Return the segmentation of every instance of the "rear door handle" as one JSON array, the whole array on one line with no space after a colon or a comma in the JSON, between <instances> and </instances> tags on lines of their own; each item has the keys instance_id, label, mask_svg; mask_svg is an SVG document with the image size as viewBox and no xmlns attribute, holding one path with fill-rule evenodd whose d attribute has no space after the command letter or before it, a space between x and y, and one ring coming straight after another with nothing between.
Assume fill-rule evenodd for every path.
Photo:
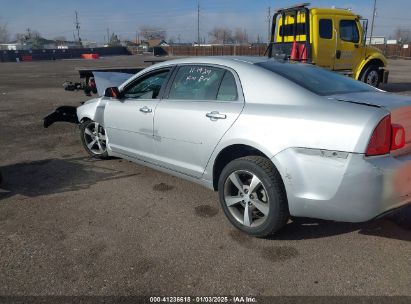
<instances>
[{"instance_id":1,"label":"rear door handle","mask_svg":"<svg viewBox=\"0 0 411 304\"><path fill-rule=\"evenodd\" d=\"M222 119L226 119L227 116L225 114L221 114L217 111L213 111L211 112L206 114L206 117L210 118L212 120Z\"/></svg>"},{"instance_id":2,"label":"rear door handle","mask_svg":"<svg viewBox=\"0 0 411 304\"><path fill-rule=\"evenodd\" d=\"M151 113L152 111L152 109L151 109L146 106L143 106L145 107L138 109L141 111L139 112L147 113Z\"/></svg>"}]
</instances>

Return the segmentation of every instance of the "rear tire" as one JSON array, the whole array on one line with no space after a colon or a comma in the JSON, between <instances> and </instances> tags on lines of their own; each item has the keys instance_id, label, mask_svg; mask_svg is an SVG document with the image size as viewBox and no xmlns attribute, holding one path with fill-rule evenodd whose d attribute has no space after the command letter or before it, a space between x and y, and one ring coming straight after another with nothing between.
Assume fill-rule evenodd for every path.
<instances>
[{"instance_id":1,"label":"rear tire","mask_svg":"<svg viewBox=\"0 0 411 304\"><path fill-rule=\"evenodd\" d=\"M80 126L80 135L82 144L84 148L90 156L101 159L108 159L110 158L108 154L107 147L106 135L104 127L96 122L92 120L87 120L82 122Z\"/></svg>"},{"instance_id":2,"label":"rear tire","mask_svg":"<svg viewBox=\"0 0 411 304\"><path fill-rule=\"evenodd\" d=\"M284 187L281 177L277 170L270 160L264 157L258 156L247 156L232 161L224 168L220 176L218 185L219 199L225 214L229 220L236 228L249 235L259 237L263 237L268 236L276 232L280 229L287 223L289 216L288 204Z\"/></svg>"},{"instance_id":3,"label":"rear tire","mask_svg":"<svg viewBox=\"0 0 411 304\"><path fill-rule=\"evenodd\" d=\"M374 87L378 87L381 81L380 76L379 66L375 65L370 65L364 69L361 75L360 80Z\"/></svg>"}]
</instances>

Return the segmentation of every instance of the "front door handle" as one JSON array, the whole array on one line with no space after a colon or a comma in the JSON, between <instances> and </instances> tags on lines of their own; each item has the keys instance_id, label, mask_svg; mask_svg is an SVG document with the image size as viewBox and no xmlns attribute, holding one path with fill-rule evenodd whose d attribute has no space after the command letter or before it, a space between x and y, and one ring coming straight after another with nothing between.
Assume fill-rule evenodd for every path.
<instances>
[{"instance_id":1,"label":"front door handle","mask_svg":"<svg viewBox=\"0 0 411 304\"><path fill-rule=\"evenodd\" d=\"M141 111L139 112L147 113L151 113L152 111L152 109L151 109L146 106L143 106L145 107L138 109Z\"/></svg>"},{"instance_id":2,"label":"front door handle","mask_svg":"<svg viewBox=\"0 0 411 304\"><path fill-rule=\"evenodd\" d=\"M340 59L341 55L341 51L339 50L337 50L336 53L336 58L339 59Z\"/></svg>"},{"instance_id":3,"label":"front door handle","mask_svg":"<svg viewBox=\"0 0 411 304\"><path fill-rule=\"evenodd\" d=\"M217 111L213 111L211 112L206 114L206 117L210 118L212 120L222 119L226 119L227 116L225 114L221 114Z\"/></svg>"}]
</instances>

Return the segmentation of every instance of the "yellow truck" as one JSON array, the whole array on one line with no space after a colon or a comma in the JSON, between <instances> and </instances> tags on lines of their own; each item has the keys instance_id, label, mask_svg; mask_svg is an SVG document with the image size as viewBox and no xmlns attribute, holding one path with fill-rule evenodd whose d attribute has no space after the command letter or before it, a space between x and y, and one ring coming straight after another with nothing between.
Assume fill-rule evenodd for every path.
<instances>
[{"instance_id":1,"label":"yellow truck","mask_svg":"<svg viewBox=\"0 0 411 304\"><path fill-rule=\"evenodd\" d=\"M366 37L368 20L364 19L347 9L327 8L309 8L309 3L303 4L277 10L272 18L271 36L268 51L268 57L285 57L289 59L305 61L352 77L376 87L381 83L387 83L388 77L387 60L377 48L366 45Z\"/></svg>"}]
</instances>

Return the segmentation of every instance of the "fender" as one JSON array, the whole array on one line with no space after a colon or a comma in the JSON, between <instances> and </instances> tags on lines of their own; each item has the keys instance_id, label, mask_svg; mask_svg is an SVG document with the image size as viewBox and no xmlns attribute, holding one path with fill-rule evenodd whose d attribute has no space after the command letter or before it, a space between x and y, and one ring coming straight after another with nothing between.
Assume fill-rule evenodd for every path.
<instances>
[{"instance_id":1,"label":"fender","mask_svg":"<svg viewBox=\"0 0 411 304\"><path fill-rule=\"evenodd\" d=\"M384 68L385 70L388 64L388 63L385 57L379 52L374 52L369 55L363 60L360 63L354 71L355 71L354 75L356 80L359 80L361 73L366 65L372 60L381 60L379 61L383 62Z\"/></svg>"}]
</instances>

